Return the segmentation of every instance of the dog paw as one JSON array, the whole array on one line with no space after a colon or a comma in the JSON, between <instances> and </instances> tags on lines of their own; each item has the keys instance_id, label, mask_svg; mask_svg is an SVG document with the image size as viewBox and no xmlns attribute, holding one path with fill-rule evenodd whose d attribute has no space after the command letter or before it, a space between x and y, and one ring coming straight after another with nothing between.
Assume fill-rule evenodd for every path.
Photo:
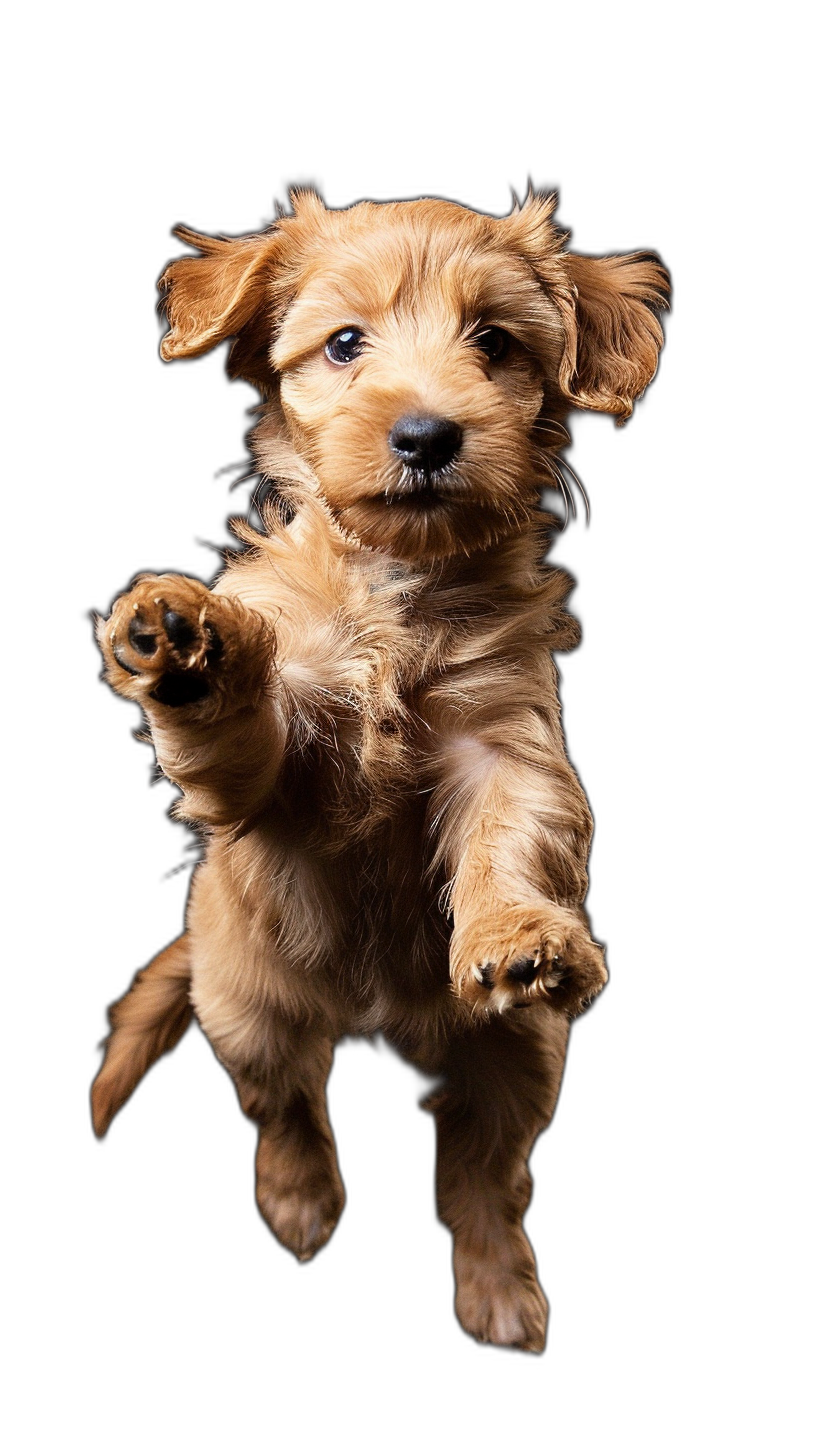
<instances>
[{"instance_id":1,"label":"dog paw","mask_svg":"<svg viewBox=\"0 0 816 1456\"><path fill-rule=\"evenodd\" d=\"M258 1205L263 1218L280 1243L290 1250L301 1262L307 1262L328 1241L338 1221L344 1205L342 1191L327 1188L319 1196L307 1197L297 1190L286 1192L268 1190L262 1195L259 1190Z\"/></svg>"},{"instance_id":2,"label":"dog paw","mask_svg":"<svg viewBox=\"0 0 816 1456\"><path fill-rule=\"evenodd\" d=\"M245 683L249 682L253 665L251 652L239 650L253 636L265 646L270 632L261 619L234 600L216 595L194 579L173 575L141 576L130 591L115 601L109 620L98 622L98 635L106 665L106 676L117 691L146 704L153 702L170 708L217 707L228 677L234 695L234 664L240 656Z\"/></svg>"},{"instance_id":3,"label":"dog paw","mask_svg":"<svg viewBox=\"0 0 816 1456\"><path fill-rule=\"evenodd\" d=\"M510 1270L496 1265L492 1260L469 1259L457 1261L455 1310L461 1326L478 1341L540 1353L545 1347L548 1312L547 1302L532 1269Z\"/></svg>"},{"instance_id":4,"label":"dog paw","mask_svg":"<svg viewBox=\"0 0 816 1456\"><path fill-rule=\"evenodd\" d=\"M297 1256L303 1264L329 1241L344 1207L345 1197L339 1177L326 1171L325 1179L312 1176L307 1183L295 1177L286 1186L279 1176L265 1175L259 1159L258 1194L258 1207L278 1241Z\"/></svg>"},{"instance_id":5,"label":"dog paw","mask_svg":"<svg viewBox=\"0 0 816 1456\"><path fill-rule=\"evenodd\" d=\"M577 914L554 904L521 911L506 911L497 916L492 931L461 934L455 930L452 945L452 970L454 989L475 1010L487 1013L526 1009L539 1000L574 1017L584 1010L601 990L607 979L602 947L593 942L582 919Z\"/></svg>"}]
</instances>

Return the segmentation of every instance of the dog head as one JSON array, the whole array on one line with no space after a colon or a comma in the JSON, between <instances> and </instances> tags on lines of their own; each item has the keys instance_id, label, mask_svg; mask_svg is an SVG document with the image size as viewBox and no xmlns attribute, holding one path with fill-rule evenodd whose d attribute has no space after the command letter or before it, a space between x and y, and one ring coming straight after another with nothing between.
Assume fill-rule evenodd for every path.
<instances>
[{"instance_id":1,"label":"dog head","mask_svg":"<svg viewBox=\"0 0 816 1456\"><path fill-rule=\"evenodd\" d=\"M625 420L656 370L662 335L658 312L668 301L668 276L657 259L647 253L594 259L565 251L565 235L552 224L556 198L532 195L505 218L493 218L435 198L385 204L364 202L343 211L328 210L312 191L293 194L293 211L263 233L239 238L211 238L180 227L176 234L200 253L171 262L159 282L170 327L160 346L163 359L195 356L232 337L229 371L257 386L268 403L254 439L261 468L273 475L281 441L299 457L340 527L366 546L417 562L480 549L517 532L534 517L543 486L553 483L553 461L567 437L562 421L571 407L605 411Z\"/></svg>"}]
</instances>

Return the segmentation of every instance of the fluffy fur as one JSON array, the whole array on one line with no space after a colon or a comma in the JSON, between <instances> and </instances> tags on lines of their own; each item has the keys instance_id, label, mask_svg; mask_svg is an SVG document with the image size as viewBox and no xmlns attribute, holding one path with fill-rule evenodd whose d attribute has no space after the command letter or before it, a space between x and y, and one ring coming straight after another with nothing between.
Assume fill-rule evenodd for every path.
<instances>
[{"instance_id":1,"label":"fluffy fur","mask_svg":"<svg viewBox=\"0 0 816 1456\"><path fill-rule=\"evenodd\" d=\"M437 199L330 210L310 191L264 233L229 240L178 230L198 253L170 263L160 283L170 327L160 349L165 360L199 355L230 337L229 372L254 383L264 399L251 441L260 473L274 484L261 532L237 522L242 544L212 588L182 576L139 577L97 630L111 687L143 708L161 770L182 789L176 813L199 828L206 853L193 878L185 933L141 972L111 1014L112 1033L93 1091L94 1128L102 1135L151 1062L178 1041L193 1009L258 1129L257 1201L277 1239L305 1260L329 1238L345 1199L324 1099L333 1046L341 1035L379 1032L440 1084L428 1104L438 1121L438 1211L453 1232L457 1316L478 1339L542 1350L547 1308L521 1221L531 1192L526 1158L555 1106L571 1020L603 986L607 971L582 909L592 820L564 750L552 652L574 646L578 631L564 604L571 581L543 561L552 522L538 510L542 488L557 482L567 414L575 406L627 417L656 370L668 276L650 254L595 259L570 253L553 221L554 198L534 195L500 220ZM462 440L454 459L419 478L388 442L404 416L455 420ZM326 357L327 339L352 327L363 343L347 364Z\"/></svg>"}]
</instances>

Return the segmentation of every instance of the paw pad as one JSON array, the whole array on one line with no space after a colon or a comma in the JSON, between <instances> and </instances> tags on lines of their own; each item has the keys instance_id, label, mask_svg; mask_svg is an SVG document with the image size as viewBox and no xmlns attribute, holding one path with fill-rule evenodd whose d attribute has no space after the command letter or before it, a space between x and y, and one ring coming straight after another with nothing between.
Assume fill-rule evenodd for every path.
<instances>
[{"instance_id":1,"label":"paw pad","mask_svg":"<svg viewBox=\"0 0 816 1456\"><path fill-rule=\"evenodd\" d=\"M131 646L143 657L150 657L154 655L157 649L157 639L154 633L148 630L147 623L138 615L132 619L128 629L128 640Z\"/></svg>"},{"instance_id":2,"label":"paw pad","mask_svg":"<svg viewBox=\"0 0 816 1456\"><path fill-rule=\"evenodd\" d=\"M166 609L163 614L163 627L169 641L178 651L184 651L193 645L197 636L195 627L191 625L183 615L171 609Z\"/></svg>"},{"instance_id":3,"label":"paw pad","mask_svg":"<svg viewBox=\"0 0 816 1456\"><path fill-rule=\"evenodd\" d=\"M511 981L529 986L537 977L537 968L540 958L526 957L515 962L507 970L507 978Z\"/></svg>"}]
</instances>

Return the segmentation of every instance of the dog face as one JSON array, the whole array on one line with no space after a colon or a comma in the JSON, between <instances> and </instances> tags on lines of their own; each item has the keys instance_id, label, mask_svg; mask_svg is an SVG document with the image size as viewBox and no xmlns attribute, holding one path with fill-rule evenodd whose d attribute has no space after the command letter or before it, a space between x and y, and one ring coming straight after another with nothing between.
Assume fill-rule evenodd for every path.
<instances>
[{"instance_id":1,"label":"dog face","mask_svg":"<svg viewBox=\"0 0 816 1456\"><path fill-rule=\"evenodd\" d=\"M180 231L203 255L172 263L161 280L171 330L162 343L163 358L196 354L233 335L229 371L256 384L270 403L261 430L283 435L305 466L339 525L362 544L415 562L483 548L515 532L534 515L542 487L553 480L550 461L567 437L561 422L570 407L605 409L624 419L655 371L662 334L654 311L666 301L666 274L651 257L590 259L568 254L551 220L555 200L533 197L506 218L494 219L438 199L389 204L362 203L342 212L328 211L313 192L294 197L295 211L265 234L230 241Z\"/></svg>"},{"instance_id":2,"label":"dog face","mask_svg":"<svg viewBox=\"0 0 816 1456\"><path fill-rule=\"evenodd\" d=\"M414 203L391 209L371 207L329 217L341 223L322 232L317 218L317 238L301 266L298 293L282 318L271 359L280 376L280 400L294 444L314 471L326 500L340 524L364 543L413 560L481 546L506 534L534 510L541 479L533 437L547 381L555 379L565 343L559 313L522 260L501 244L494 222L447 204Z\"/></svg>"}]
</instances>

